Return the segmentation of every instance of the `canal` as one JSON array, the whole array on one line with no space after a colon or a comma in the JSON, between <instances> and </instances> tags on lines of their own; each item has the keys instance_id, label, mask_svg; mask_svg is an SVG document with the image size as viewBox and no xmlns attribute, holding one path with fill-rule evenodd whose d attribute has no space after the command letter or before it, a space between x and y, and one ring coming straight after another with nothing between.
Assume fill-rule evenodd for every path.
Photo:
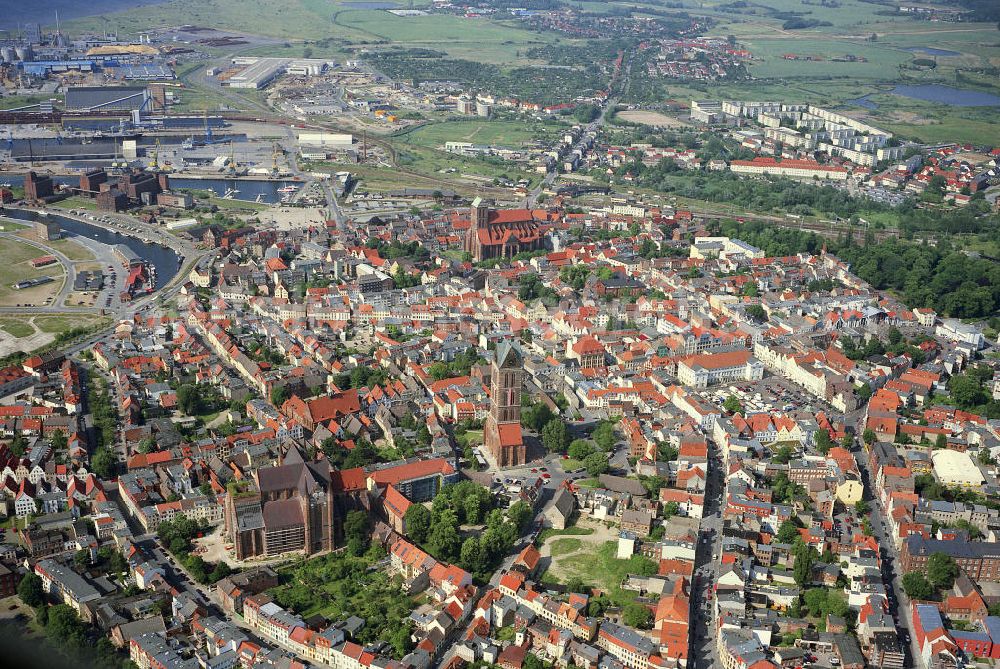
<instances>
[{"instance_id":1,"label":"canal","mask_svg":"<svg viewBox=\"0 0 1000 669\"><path fill-rule=\"evenodd\" d=\"M48 213L47 217L58 222L68 238L75 236L85 237L107 245L123 244L128 247L141 258L151 264L156 269L156 284L158 288L164 286L176 275L181 264L181 256L169 248L153 243L147 243L136 237L54 213ZM10 218L28 221L36 221L40 219L40 213L35 211L5 208L2 213Z\"/></svg>"}]
</instances>

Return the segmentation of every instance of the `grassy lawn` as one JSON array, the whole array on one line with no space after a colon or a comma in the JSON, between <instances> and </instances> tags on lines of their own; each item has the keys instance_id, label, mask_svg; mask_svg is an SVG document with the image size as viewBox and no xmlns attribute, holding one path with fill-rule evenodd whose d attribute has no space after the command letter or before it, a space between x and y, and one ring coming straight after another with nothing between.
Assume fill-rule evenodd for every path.
<instances>
[{"instance_id":1,"label":"grassy lawn","mask_svg":"<svg viewBox=\"0 0 1000 669\"><path fill-rule=\"evenodd\" d=\"M22 96L7 96L0 99L0 109L12 109L36 104L49 99L49 96L43 95L24 95Z\"/></svg>"},{"instance_id":2,"label":"grassy lawn","mask_svg":"<svg viewBox=\"0 0 1000 669\"><path fill-rule=\"evenodd\" d=\"M26 321L18 319L4 319L0 321L0 329L6 332L10 335L16 338L21 338L29 336L35 333L35 329Z\"/></svg>"},{"instance_id":3,"label":"grassy lawn","mask_svg":"<svg viewBox=\"0 0 1000 669\"><path fill-rule=\"evenodd\" d=\"M572 555L560 560L554 557L561 571L568 573L569 577L579 577L584 583L602 590L619 606L634 601L635 594L622 590L620 584L628 574L645 573L656 573L656 566L653 561L638 554L627 560L620 560L616 558L617 542L609 541L600 546L596 552ZM554 577L550 567L541 580L551 582L562 582Z\"/></svg>"},{"instance_id":4,"label":"grassy lawn","mask_svg":"<svg viewBox=\"0 0 1000 669\"><path fill-rule=\"evenodd\" d=\"M463 448L466 446L477 446L483 443L483 430L470 430L456 440Z\"/></svg>"},{"instance_id":5,"label":"grassy lawn","mask_svg":"<svg viewBox=\"0 0 1000 669\"><path fill-rule=\"evenodd\" d=\"M77 209L96 210L96 200L94 199L78 195L75 195L51 204L54 208L67 209Z\"/></svg>"},{"instance_id":6,"label":"grassy lawn","mask_svg":"<svg viewBox=\"0 0 1000 669\"><path fill-rule=\"evenodd\" d=\"M29 261L34 258L45 255L45 251L31 244L20 242L4 237L0 242L0 304L31 303L40 303L47 297L56 293L60 287L60 277L64 276L64 270L60 264L52 265L36 269L32 268ZM56 280L43 286L22 290L14 290L11 285L19 280L51 275Z\"/></svg>"},{"instance_id":7,"label":"grassy lawn","mask_svg":"<svg viewBox=\"0 0 1000 669\"><path fill-rule=\"evenodd\" d=\"M557 557L573 553L579 550L583 545L581 539L569 538L561 538L552 542L550 546L551 553L553 557Z\"/></svg>"},{"instance_id":8,"label":"grassy lawn","mask_svg":"<svg viewBox=\"0 0 1000 669\"><path fill-rule=\"evenodd\" d=\"M64 239L41 241L39 242L58 251L71 260L78 261L86 261L93 260L94 257L90 250L73 240L64 238ZM23 237L30 237L34 235L31 231L25 231L18 234Z\"/></svg>"},{"instance_id":9,"label":"grassy lawn","mask_svg":"<svg viewBox=\"0 0 1000 669\"><path fill-rule=\"evenodd\" d=\"M526 178L533 186L539 179L538 174L526 170L517 163L499 160L495 163L482 159L464 157L433 148L409 144L397 144L398 154L401 166L425 175L431 179L438 178L442 171L449 170L448 179L456 181L463 180L467 182L466 188L474 188L478 185L467 179L463 179L463 175L472 175L485 178L489 183L494 178L504 176L515 179Z\"/></svg>"},{"instance_id":10,"label":"grassy lawn","mask_svg":"<svg viewBox=\"0 0 1000 669\"><path fill-rule=\"evenodd\" d=\"M567 458L560 461L561 466L564 472L570 472L584 466L582 461L571 458Z\"/></svg>"},{"instance_id":11,"label":"grassy lawn","mask_svg":"<svg viewBox=\"0 0 1000 669\"><path fill-rule=\"evenodd\" d=\"M512 121L491 121L483 119L475 120L451 120L422 126L404 135L406 142L423 146L435 148L443 147L447 141L476 143L516 148L535 141L550 138L560 133L561 127L537 123L524 123Z\"/></svg>"},{"instance_id":12,"label":"grassy lawn","mask_svg":"<svg viewBox=\"0 0 1000 669\"><path fill-rule=\"evenodd\" d=\"M17 223L7 219L0 221L0 232L15 232L22 229L27 228L28 226Z\"/></svg>"},{"instance_id":13,"label":"grassy lawn","mask_svg":"<svg viewBox=\"0 0 1000 669\"><path fill-rule=\"evenodd\" d=\"M98 316L85 314L75 315L69 316L58 316L52 315L34 317L34 323L41 331L49 333L59 333L73 328L93 326L110 319Z\"/></svg>"},{"instance_id":14,"label":"grassy lawn","mask_svg":"<svg viewBox=\"0 0 1000 669\"><path fill-rule=\"evenodd\" d=\"M548 528L539 533L536 543L540 546L547 538L554 536L586 536L594 533L594 529L575 526L571 526L561 530L553 528Z\"/></svg>"}]
</instances>

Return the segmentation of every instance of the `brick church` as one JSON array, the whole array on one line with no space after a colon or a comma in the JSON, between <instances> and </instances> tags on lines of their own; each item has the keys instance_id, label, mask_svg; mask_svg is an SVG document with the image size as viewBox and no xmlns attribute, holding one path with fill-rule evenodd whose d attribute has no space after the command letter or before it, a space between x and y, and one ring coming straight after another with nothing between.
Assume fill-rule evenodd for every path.
<instances>
[{"instance_id":1,"label":"brick church","mask_svg":"<svg viewBox=\"0 0 1000 669\"><path fill-rule=\"evenodd\" d=\"M499 257L510 257L521 252L538 250L545 248L545 235L533 210L526 209L493 210L480 198L476 198L471 205L470 218L470 226L466 234L463 248L477 261Z\"/></svg>"},{"instance_id":2,"label":"brick church","mask_svg":"<svg viewBox=\"0 0 1000 669\"><path fill-rule=\"evenodd\" d=\"M508 467L524 465L526 461L526 450L521 431L521 392L523 372L523 362L520 352L512 343L504 342L497 346L494 360L491 365L491 408L484 427L484 445L491 454L498 467Z\"/></svg>"}]
</instances>

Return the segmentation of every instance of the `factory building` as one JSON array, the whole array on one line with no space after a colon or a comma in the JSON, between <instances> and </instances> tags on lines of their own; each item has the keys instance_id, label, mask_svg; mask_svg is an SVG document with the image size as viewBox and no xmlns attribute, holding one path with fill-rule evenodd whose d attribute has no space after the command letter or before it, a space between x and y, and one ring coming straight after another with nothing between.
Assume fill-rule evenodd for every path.
<instances>
[{"instance_id":1,"label":"factory building","mask_svg":"<svg viewBox=\"0 0 1000 669\"><path fill-rule=\"evenodd\" d=\"M225 83L232 88L260 89L265 87L284 72L288 60L277 58L237 58L232 61L236 65L246 65L245 69L231 76Z\"/></svg>"},{"instance_id":2,"label":"factory building","mask_svg":"<svg viewBox=\"0 0 1000 669\"><path fill-rule=\"evenodd\" d=\"M58 222L49 218L45 218L34 223L34 230L39 239L46 241L59 239L62 237L61 228Z\"/></svg>"},{"instance_id":3,"label":"factory building","mask_svg":"<svg viewBox=\"0 0 1000 669\"><path fill-rule=\"evenodd\" d=\"M99 185L107 182L107 172L102 168L96 168L85 171L80 178L80 189L83 194L93 196L100 190Z\"/></svg>"},{"instance_id":4,"label":"factory building","mask_svg":"<svg viewBox=\"0 0 1000 669\"><path fill-rule=\"evenodd\" d=\"M54 187L52 178L48 176L39 176L34 172L30 170L24 181L25 198L30 201L37 201L54 195Z\"/></svg>"},{"instance_id":5,"label":"factory building","mask_svg":"<svg viewBox=\"0 0 1000 669\"><path fill-rule=\"evenodd\" d=\"M92 87L71 87L66 90L65 99L65 107L66 111L78 112L83 111L132 111L146 107L150 98L150 93L146 87L111 86L96 86Z\"/></svg>"},{"instance_id":6,"label":"factory building","mask_svg":"<svg viewBox=\"0 0 1000 669\"><path fill-rule=\"evenodd\" d=\"M110 188L97 194L96 199L97 208L101 211L116 212L121 212L127 210L128 204L128 199L126 195L116 188Z\"/></svg>"}]
</instances>

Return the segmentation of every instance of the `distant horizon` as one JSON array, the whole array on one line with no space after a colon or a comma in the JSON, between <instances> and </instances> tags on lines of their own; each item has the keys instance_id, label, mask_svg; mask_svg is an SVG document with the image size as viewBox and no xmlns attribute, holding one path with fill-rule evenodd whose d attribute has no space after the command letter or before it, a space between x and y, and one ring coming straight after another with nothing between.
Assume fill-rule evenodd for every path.
<instances>
[{"instance_id":1,"label":"distant horizon","mask_svg":"<svg viewBox=\"0 0 1000 669\"><path fill-rule=\"evenodd\" d=\"M13 3L0 14L0 30L15 30L26 23L40 23L43 27L55 25L55 15L58 10L60 22L78 18L110 13L152 4L161 4L169 0L36 0L27 6Z\"/></svg>"}]
</instances>

